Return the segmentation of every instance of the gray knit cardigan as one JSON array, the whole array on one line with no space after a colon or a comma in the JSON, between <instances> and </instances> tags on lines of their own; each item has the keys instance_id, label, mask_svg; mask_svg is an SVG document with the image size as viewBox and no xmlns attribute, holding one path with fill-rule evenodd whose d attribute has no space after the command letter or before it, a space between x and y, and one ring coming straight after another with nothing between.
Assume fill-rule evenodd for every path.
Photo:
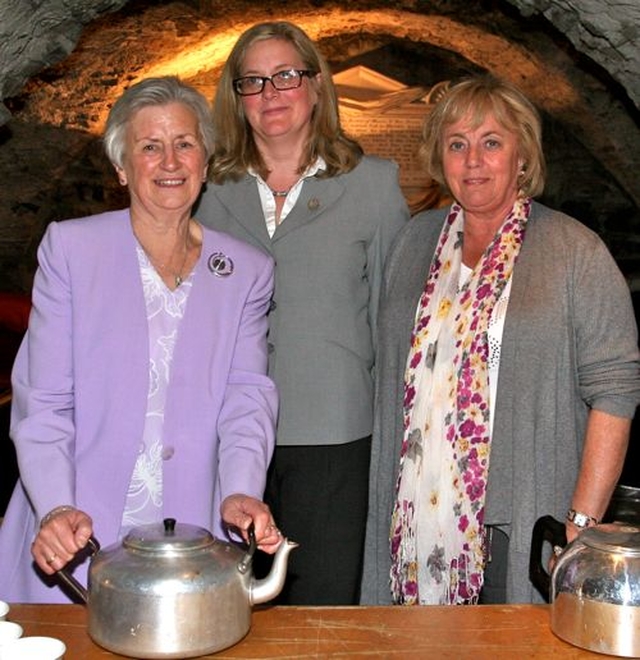
<instances>
[{"instance_id":1,"label":"gray knit cardigan","mask_svg":"<svg viewBox=\"0 0 640 660\"><path fill-rule=\"evenodd\" d=\"M514 270L510 298L503 332L485 515L486 524L504 525L510 538L508 566L507 600L511 603L542 602L528 578L528 564L532 529L537 517L550 514L562 521L571 499L579 467L588 411L592 408L631 419L640 400L640 367L636 325L628 286L604 243L593 231L571 218L534 202L521 251ZM416 308L448 209L418 214L399 234L387 262L378 326L376 407L371 462L370 494L361 603L366 604L390 604L389 582L389 530L402 437L403 377Z\"/></svg>"}]
</instances>

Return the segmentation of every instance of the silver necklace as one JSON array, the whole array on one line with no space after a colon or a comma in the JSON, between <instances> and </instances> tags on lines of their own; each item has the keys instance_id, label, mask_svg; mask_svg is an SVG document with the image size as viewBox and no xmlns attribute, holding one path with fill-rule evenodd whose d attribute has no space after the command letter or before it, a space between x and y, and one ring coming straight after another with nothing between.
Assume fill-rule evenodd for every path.
<instances>
[{"instance_id":1,"label":"silver necklace","mask_svg":"<svg viewBox=\"0 0 640 660\"><path fill-rule=\"evenodd\" d=\"M184 282L182 275L186 262L188 254L188 245L185 248L185 255L182 264L178 273L174 273L175 288L177 288Z\"/></svg>"},{"instance_id":2,"label":"silver necklace","mask_svg":"<svg viewBox=\"0 0 640 660\"><path fill-rule=\"evenodd\" d=\"M275 190L271 188L270 189L270 190L275 198L283 198L287 196L291 189L292 188L290 188L286 190Z\"/></svg>"},{"instance_id":3,"label":"silver necklace","mask_svg":"<svg viewBox=\"0 0 640 660\"><path fill-rule=\"evenodd\" d=\"M178 272L172 271L171 274L174 278L175 288L177 288L184 282L183 273L189 252L188 237L185 241L185 254L182 263ZM151 256L149 252L140 244L151 264L162 277L162 272L166 272L167 268L166 264L157 263Z\"/></svg>"}]
</instances>

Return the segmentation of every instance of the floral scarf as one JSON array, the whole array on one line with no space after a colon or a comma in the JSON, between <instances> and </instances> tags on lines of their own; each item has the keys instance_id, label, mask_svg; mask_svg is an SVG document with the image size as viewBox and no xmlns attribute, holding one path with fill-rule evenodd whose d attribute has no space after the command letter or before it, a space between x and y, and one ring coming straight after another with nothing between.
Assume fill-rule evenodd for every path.
<instances>
[{"instance_id":1,"label":"floral scarf","mask_svg":"<svg viewBox=\"0 0 640 660\"><path fill-rule=\"evenodd\" d=\"M513 208L466 282L459 287L464 219L462 207L453 204L440 236L417 312L405 374L404 397L404 433L390 534L392 562L391 589L395 601L400 604L454 604L477 603L482 586L485 562L484 541L484 507L490 443L490 421L487 329L493 308L510 277L522 243L531 203L530 198L517 198Z\"/></svg>"}]
</instances>

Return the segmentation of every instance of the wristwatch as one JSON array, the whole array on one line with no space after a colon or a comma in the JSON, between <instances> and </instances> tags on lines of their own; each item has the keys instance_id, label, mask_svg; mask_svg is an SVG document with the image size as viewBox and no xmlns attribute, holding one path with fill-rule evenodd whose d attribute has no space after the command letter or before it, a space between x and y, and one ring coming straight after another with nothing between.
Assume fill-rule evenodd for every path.
<instances>
[{"instance_id":1,"label":"wristwatch","mask_svg":"<svg viewBox=\"0 0 640 660\"><path fill-rule=\"evenodd\" d=\"M573 509L569 509L566 515L566 520L572 523L579 528L586 528L590 526L599 524L599 521L595 518L584 513L577 511Z\"/></svg>"}]
</instances>

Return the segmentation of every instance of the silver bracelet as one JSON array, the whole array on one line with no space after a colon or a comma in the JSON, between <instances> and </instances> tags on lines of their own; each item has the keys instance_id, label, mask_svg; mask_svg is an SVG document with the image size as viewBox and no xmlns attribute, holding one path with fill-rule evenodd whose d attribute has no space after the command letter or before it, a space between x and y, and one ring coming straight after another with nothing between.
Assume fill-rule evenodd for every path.
<instances>
[{"instance_id":1,"label":"silver bracelet","mask_svg":"<svg viewBox=\"0 0 640 660\"><path fill-rule=\"evenodd\" d=\"M594 525L598 525L599 521L595 518L584 513L577 511L573 509L569 509L566 515L566 521L573 523L577 527L582 529Z\"/></svg>"},{"instance_id":2,"label":"silver bracelet","mask_svg":"<svg viewBox=\"0 0 640 660\"><path fill-rule=\"evenodd\" d=\"M57 515L64 512L76 510L76 507L69 505L62 505L57 507L56 507L50 511L41 519L40 524L40 529L53 519Z\"/></svg>"}]
</instances>

